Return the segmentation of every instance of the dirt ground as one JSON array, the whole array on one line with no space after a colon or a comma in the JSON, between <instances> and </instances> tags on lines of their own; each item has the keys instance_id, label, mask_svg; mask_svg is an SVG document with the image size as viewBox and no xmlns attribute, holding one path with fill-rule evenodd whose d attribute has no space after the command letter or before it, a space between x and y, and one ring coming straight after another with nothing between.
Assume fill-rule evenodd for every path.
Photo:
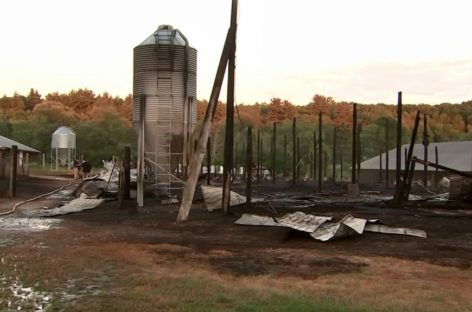
<instances>
[{"instance_id":1,"label":"dirt ground","mask_svg":"<svg viewBox=\"0 0 472 312\"><path fill-rule=\"evenodd\" d=\"M415 228L425 230L429 238L371 233L347 239L328 242L319 242L306 235L288 229L233 225L245 208L233 208L230 215L206 211L204 204L198 201L192 208L189 221L181 224L175 223L178 205L161 205L154 199L148 197L144 208L137 210L134 200L126 201L120 210L117 201L111 201L93 210L62 216L57 226L45 231L22 231L0 228L0 310L13 311L20 305L23 310L40 311L38 307L56 310L97 311L129 311L182 310L174 293L156 294L156 290L173 284L159 284L165 281L191 277L221 286L224 293L243 288L250 293L275 294L332 300L347 306L376 311L472 311L472 216L439 215L418 208L390 209L381 204L370 203L330 202L330 198L344 198L333 194L333 196L320 196L313 199L314 206L296 210L322 215L341 216L350 212L354 217L377 218L392 226ZM66 185L65 181L23 178L18 185L18 197L14 199L0 199L0 211L6 211L18 202ZM280 183L276 188L269 184L254 187L257 194L289 194L310 195L311 184L292 188ZM33 288L35 293L25 300L14 294L16 288L11 286L20 284L25 288ZM38 201L19 209L12 217L21 217L23 209L36 209L51 203ZM215 309L208 306L208 310L232 310L232 303L218 304ZM268 210L267 203L256 204L254 211L261 213ZM295 210L282 202L275 207L281 212ZM189 294L188 301L197 300Z\"/></svg>"}]
</instances>

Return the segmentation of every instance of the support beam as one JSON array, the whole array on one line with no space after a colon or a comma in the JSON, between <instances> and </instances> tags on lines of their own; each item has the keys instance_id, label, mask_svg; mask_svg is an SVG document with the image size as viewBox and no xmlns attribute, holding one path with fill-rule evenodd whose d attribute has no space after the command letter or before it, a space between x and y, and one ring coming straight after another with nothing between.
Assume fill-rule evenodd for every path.
<instances>
[{"instance_id":1,"label":"support beam","mask_svg":"<svg viewBox=\"0 0 472 312\"><path fill-rule=\"evenodd\" d=\"M247 144L246 165L246 207L248 210L251 208L252 188L252 128L248 126L247 135Z\"/></svg>"},{"instance_id":2,"label":"support beam","mask_svg":"<svg viewBox=\"0 0 472 312\"><path fill-rule=\"evenodd\" d=\"M317 152L317 146L316 131L314 131L313 134L313 161L312 159L313 167L313 174L312 172L313 177L313 181L316 181L317 173Z\"/></svg>"},{"instance_id":3,"label":"support beam","mask_svg":"<svg viewBox=\"0 0 472 312\"><path fill-rule=\"evenodd\" d=\"M395 197L394 197L393 201L395 205L402 206L404 201L408 199L404 197L406 193L405 191L408 182L409 176L410 163L412 159L414 146L416 139L417 132L420 119L420 112L418 111L416 115L415 122L412 134L411 139L410 145L408 150L408 154L406 158L406 169L403 175L403 179L400 179L400 182L396 189Z\"/></svg>"},{"instance_id":4,"label":"support beam","mask_svg":"<svg viewBox=\"0 0 472 312\"><path fill-rule=\"evenodd\" d=\"M385 129L385 174L385 188L389 189L389 124L388 119L386 119Z\"/></svg>"},{"instance_id":5,"label":"support beam","mask_svg":"<svg viewBox=\"0 0 472 312\"><path fill-rule=\"evenodd\" d=\"M336 148L337 140L336 135L337 129L338 128L334 127L333 132L333 144L332 167L332 173L333 183L336 183Z\"/></svg>"},{"instance_id":6,"label":"support beam","mask_svg":"<svg viewBox=\"0 0 472 312\"><path fill-rule=\"evenodd\" d=\"M292 143L293 147L292 158L292 183L295 185L297 182L297 164L296 166L297 158L297 153L296 134L296 118L293 118L292 127Z\"/></svg>"},{"instance_id":7,"label":"support beam","mask_svg":"<svg viewBox=\"0 0 472 312\"><path fill-rule=\"evenodd\" d=\"M211 161L212 163L211 156L211 138L209 137L207 141L206 151L207 157L207 185L210 185L211 183Z\"/></svg>"},{"instance_id":8,"label":"support beam","mask_svg":"<svg viewBox=\"0 0 472 312\"><path fill-rule=\"evenodd\" d=\"M190 168L188 177L182 193L182 199L177 218L178 222L187 221L188 217L193 200L198 178L198 172L197 168L200 168L202 162L204 157L204 152L212 125L221 88L225 72L226 67L235 38L235 29L230 28L227 35L225 43L219 63L217 72L210 97L206 113L203 122L202 128L198 142L197 149L190 162L189 167ZM232 11L232 17L237 15L237 0L233 0Z\"/></svg>"},{"instance_id":9,"label":"support beam","mask_svg":"<svg viewBox=\"0 0 472 312\"><path fill-rule=\"evenodd\" d=\"M297 135L297 149L296 156L297 154L297 159L296 164L297 162L296 169L297 167L296 174L296 179L299 180L300 176L301 163L300 148L300 139Z\"/></svg>"},{"instance_id":10,"label":"support beam","mask_svg":"<svg viewBox=\"0 0 472 312\"><path fill-rule=\"evenodd\" d=\"M146 95L142 95L140 98L139 124L138 148L137 179L137 207L144 207L144 167L145 157L144 153L145 137L145 117L146 99Z\"/></svg>"},{"instance_id":11,"label":"support beam","mask_svg":"<svg viewBox=\"0 0 472 312\"><path fill-rule=\"evenodd\" d=\"M400 184L401 176L401 154L402 134L402 91L398 92L397 111L397 125L396 132L397 130L396 137L396 184L397 188Z\"/></svg>"},{"instance_id":12,"label":"support beam","mask_svg":"<svg viewBox=\"0 0 472 312\"><path fill-rule=\"evenodd\" d=\"M318 117L318 193L322 193L322 163L323 165L322 156L322 146L323 142L322 135L322 127L323 129L322 122L322 114L320 110Z\"/></svg>"},{"instance_id":13,"label":"support beam","mask_svg":"<svg viewBox=\"0 0 472 312\"><path fill-rule=\"evenodd\" d=\"M271 157L272 163L272 180L274 185L276 182L276 124L274 121L273 125L273 129L272 148L272 159Z\"/></svg>"},{"instance_id":14,"label":"support beam","mask_svg":"<svg viewBox=\"0 0 472 312\"><path fill-rule=\"evenodd\" d=\"M123 191L123 199L127 200L128 199L130 198L130 190L131 186L130 173L130 168L131 150L130 146L125 146L124 150L123 165Z\"/></svg>"},{"instance_id":15,"label":"support beam","mask_svg":"<svg viewBox=\"0 0 472 312\"><path fill-rule=\"evenodd\" d=\"M357 103L353 103L353 110L352 123L353 121L352 130L352 149L351 170L351 184L356 184L357 182L357 172L356 168L357 160L357 146L358 148L357 141Z\"/></svg>"},{"instance_id":16,"label":"support beam","mask_svg":"<svg viewBox=\"0 0 472 312\"><path fill-rule=\"evenodd\" d=\"M284 135L284 152L283 169L283 176L285 179L287 172L286 168L287 158L287 137L288 136Z\"/></svg>"},{"instance_id":17,"label":"support beam","mask_svg":"<svg viewBox=\"0 0 472 312\"><path fill-rule=\"evenodd\" d=\"M261 144L260 129L258 129L257 136L257 161L256 175L257 181L259 184L261 173L260 175L261 165Z\"/></svg>"},{"instance_id":18,"label":"support beam","mask_svg":"<svg viewBox=\"0 0 472 312\"><path fill-rule=\"evenodd\" d=\"M429 137L427 125L427 115L428 114L424 113L423 126L423 138L424 156L424 160L428 162L428 155ZM426 188L427 187L428 177L428 167L425 163L424 165L423 180L423 184Z\"/></svg>"},{"instance_id":19,"label":"support beam","mask_svg":"<svg viewBox=\"0 0 472 312\"><path fill-rule=\"evenodd\" d=\"M232 0L232 10L230 27L233 33L233 39L230 46L228 58L227 96L226 115L226 125L225 138L224 159L223 184L222 204L223 212L227 215L230 201L230 194L232 177L232 173L234 165L234 161L233 157L234 153L234 112L235 80L235 60L236 44L237 22L237 6L238 0Z\"/></svg>"},{"instance_id":20,"label":"support beam","mask_svg":"<svg viewBox=\"0 0 472 312\"><path fill-rule=\"evenodd\" d=\"M361 163L362 155L362 148L360 136L362 131L362 126L358 124L357 138L356 140L357 146L356 150L357 160L356 158L357 163L356 167L357 173L357 183L359 184L361 183L360 178Z\"/></svg>"},{"instance_id":21,"label":"support beam","mask_svg":"<svg viewBox=\"0 0 472 312\"><path fill-rule=\"evenodd\" d=\"M436 166L435 175L435 185L436 189L438 187L439 179L439 170L438 165L439 165L438 148L436 144L435 149L435 162Z\"/></svg>"}]
</instances>

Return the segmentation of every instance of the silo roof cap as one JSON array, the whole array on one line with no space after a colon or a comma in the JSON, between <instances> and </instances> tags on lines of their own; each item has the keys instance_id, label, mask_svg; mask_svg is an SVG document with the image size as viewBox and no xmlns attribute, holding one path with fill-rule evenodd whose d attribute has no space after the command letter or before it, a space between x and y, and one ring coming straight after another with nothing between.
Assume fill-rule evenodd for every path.
<instances>
[{"instance_id":1,"label":"silo roof cap","mask_svg":"<svg viewBox=\"0 0 472 312\"><path fill-rule=\"evenodd\" d=\"M160 42L164 44L170 44L171 42L172 34L173 30L178 30L173 28L173 26L165 24L163 24L158 27L156 31L143 41L139 46L146 45L154 45L157 43L158 37ZM185 40L178 31L175 34L173 43L174 45L185 46Z\"/></svg>"},{"instance_id":2,"label":"silo roof cap","mask_svg":"<svg viewBox=\"0 0 472 312\"><path fill-rule=\"evenodd\" d=\"M76 134L73 130L68 127L64 126L60 126L56 131L54 131L53 135L68 135L75 136Z\"/></svg>"}]
</instances>

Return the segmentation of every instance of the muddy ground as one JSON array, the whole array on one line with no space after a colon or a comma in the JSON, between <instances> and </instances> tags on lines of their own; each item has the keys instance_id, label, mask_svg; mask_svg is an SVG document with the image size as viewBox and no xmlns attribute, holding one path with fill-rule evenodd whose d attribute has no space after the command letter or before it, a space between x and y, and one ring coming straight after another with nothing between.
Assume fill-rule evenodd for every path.
<instances>
[{"instance_id":1,"label":"muddy ground","mask_svg":"<svg viewBox=\"0 0 472 312\"><path fill-rule=\"evenodd\" d=\"M137 209L134 200L125 201L121 210L117 201L110 201L96 209L59 217L60 223L45 231L17 231L0 227L0 234L4 242L0 246L2 274L0 281L0 309L14 310L21 305L27 310L36 306L81 310L79 301L113 293L136 291L136 285L125 279L128 274L131 280L146 280L158 272L163 276L178 274L211 277L222 283L231 282L248 288L257 285L276 291L309 293L372 307L376 310L382 308L440 311L447 309L453 311L466 311L472 308L472 216L443 215L416 208L392 209L363 197L362 202L346 202L345 196L338 195L342 188L331 187L332 196L312 194L310 183L294 188L280 182L276 187L269 184L255 186L256 195L277 196L289 194L310 198L314 206L296 209L315 214L340 217L349 212L355 217L378 218L388 225L426 230L427 239L406 236L369 233L357 237L329 242L319 242L304 234L286 229L234 225L234 221L247 209L243 207L232 208L230 215L206 211L204 204L198 201L192 209L189 222L175 224L178 205L162 205L152 198L148 198L144 208ZM66 185L65 181L24 178L18 184L18 199L0 199L0 211L6 211L17 202ZM13 298L10 283L21 280L27 286L36 285L49 294L32 300ZM281 201L271 207L266 203L255 204L254 212L263 213L275 208L280 213L295 210ZM11 217L20 217L25 209L37 209L50 205L50 201L37 201L20 208ZM169 308L165 300L154 303L154 307ZM127 307L128 302L120 302L118 306Z\"/></svg>"}]
</instances>

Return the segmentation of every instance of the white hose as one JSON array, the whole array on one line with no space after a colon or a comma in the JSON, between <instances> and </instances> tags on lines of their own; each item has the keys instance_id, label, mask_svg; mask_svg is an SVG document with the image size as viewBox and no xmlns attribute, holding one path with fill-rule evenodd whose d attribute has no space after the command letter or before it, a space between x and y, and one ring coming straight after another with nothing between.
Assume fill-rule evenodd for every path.
<instances>
[{"instance_id":1,"label":"white hose","mask_svg":"<svg viewBox=\"0 0 472 312\"><path fill-rule=\"evenodd\" d=\"M61 187L57 189L52 191L38 196L34 198L23 201L14 205L10 211L0 213L0 216L2 216L10 214L16 211L16 210L19 206L24 204L30 202L40 199L46 196L51 195L57 192L62 190L66 187L72 185L72 181L70 181L69 184L61 186Z\"/></svg>"}]
</instances>

